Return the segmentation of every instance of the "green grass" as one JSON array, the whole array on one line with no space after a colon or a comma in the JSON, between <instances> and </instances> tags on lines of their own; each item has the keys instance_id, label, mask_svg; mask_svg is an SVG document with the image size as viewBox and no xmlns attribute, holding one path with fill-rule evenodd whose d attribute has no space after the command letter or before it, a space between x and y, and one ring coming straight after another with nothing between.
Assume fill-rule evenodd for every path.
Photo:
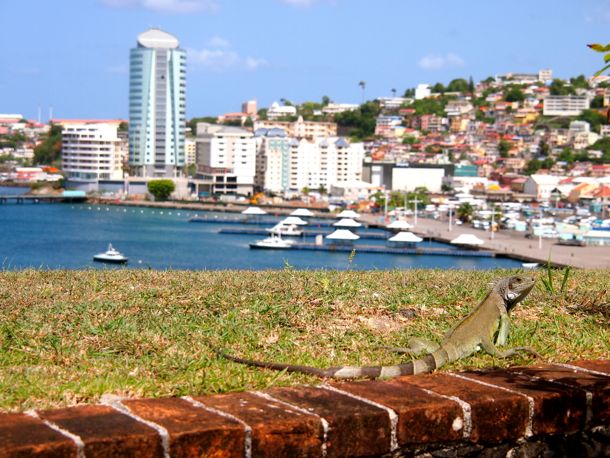
<instances>
[{"instance_id":1,"label":"green grass","mask_svg":"<svg viewBox=\"0 0 610 458\"><path fill-rule=\"evenodd\" d=\"M247 367L217 358L212 349L217 347L241 356L327 367L347 364L396 363L405 357L387 352L381 346L405 346L412 335L436 340L480 301L492 280L513 272L505 271L440 271L422 270L358 272L298 271L288 268L281 271L230 271L204 272L121 270L0 272L0 410L21 410L97 402L103 393L146 397L208 394L239 390L263 389L272 386L319 382L313 377ZM609 270L572 270L562 292L546 290L540 281L526 301L515 309L509 346L531 345L541 353L544 362L563 362L581 358L608 358L610 354ZM446 370L510 365L536 362L526 355L506 361L479 354L442 368Z\"/></svg>"}]
</instances>

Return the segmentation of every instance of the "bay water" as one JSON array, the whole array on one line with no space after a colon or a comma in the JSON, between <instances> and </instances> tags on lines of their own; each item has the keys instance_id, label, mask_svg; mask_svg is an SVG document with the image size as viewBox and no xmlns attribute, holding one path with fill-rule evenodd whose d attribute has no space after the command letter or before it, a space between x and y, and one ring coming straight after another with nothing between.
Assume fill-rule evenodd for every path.
<instances>
[{"instance_id":1,"label":"bay water","mask_svg":"<svg viewBox=\"0 0 610 458\"><path fill-rule=\"evenodd\" d=\"M203 212L168 209L82 204L20 204L8 203L0 205L0 267L6 270L29 268L58 269L107 268L126 268L93 262L92 256L105 251L110 243L129 258L128 268L205 270L230 269L247 269L251 270L292 268L301 269L405 269L409 268L472 269L512 268L521 267L519 261L503 258L494 258L358 253L350 257L350 253L291 250L270 250L250 249L249 244L264 237L259 235L218 234L219 229L228 226L221 223L191 223L187 219ZM24 189L0 187L0 195L19 194ZM384 240L360 240L365 244L385 244ZM422 242L420 246L449 247L439 243ZM230 228L240 227L231 223Z\"/></svg>"}]
</instances>

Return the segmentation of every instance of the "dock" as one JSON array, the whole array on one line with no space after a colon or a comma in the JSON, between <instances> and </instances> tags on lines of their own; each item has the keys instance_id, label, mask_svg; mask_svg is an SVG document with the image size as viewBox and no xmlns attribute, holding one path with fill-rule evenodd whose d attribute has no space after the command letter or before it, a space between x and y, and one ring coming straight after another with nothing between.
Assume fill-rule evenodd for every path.
<instances>
[{"instance_id":1,"label":"dock","mask_svg":"<svg viewBox=\"0 0 610 458\"><path fill-rule=\"evenodd\" d=\"M199 223L231 224L242 225L274 225L280 222L284 217L278 217L273 219L267 218L239 218L203 216L195 216L188 219L188 222ZM330 221L319 221L311 222L307 227L332 227L332 224L337 221L332 220Z\"/></svg>"},{"instance_id":2,"label":"dock","mask_svg":"<svg viewBox=\"0 0 610 458\"><path fill-rule=\"evenodd\" d=\"M63 203L68 202L72 203L77 202L82 202L86 200L86 198L81 196L48 195L0 195L0 204L14 203L19 204L30 203L34 204L43 203Z\"/></svg>"},{"instance_id":3,"label":"dock","mask_svg":"<svg viewBox=\"0 0 610 458\"><path fill-rule=\"evenodd\" d=\"M460 256L463 257L495 257L496 253L492 251L475 249L471 250L461 249L439 248L432 247L426 248L411 248L407 247L403 248L374 245L338 245L334 244L322 245L317 245L314 243L302 243L294 243L288 248L283 248L290 250L307 250L311 251L344 252L368 253L387 254L412 255Z\"/></svg>"},{"instance_id":4,"label":"dock","mask_svg":"<svg viewBox=\"0 0 610 458\"><path fill-rule=\"evenodd\" d=\"M220 234L247 235L268 236L270 232L266 229L260 228L222 228L217 232ZM387 240L389 233L365 231L353 231L363 239ZM325 236L330 234L335 230L323 229L318 230L314 229L303 229L303 235L300 237L314 237L317 235L321 235Z\"/></svg>"}]
</instances>

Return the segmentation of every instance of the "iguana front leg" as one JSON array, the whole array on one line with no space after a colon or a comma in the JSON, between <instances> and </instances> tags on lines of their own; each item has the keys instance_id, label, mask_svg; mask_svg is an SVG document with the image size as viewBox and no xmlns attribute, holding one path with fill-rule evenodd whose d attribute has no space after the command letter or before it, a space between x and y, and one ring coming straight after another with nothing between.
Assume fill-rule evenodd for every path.
<instances>
[{"instance_id":1,"label":"iguana front leg","mask_svg":"<svg viewBox=\"0 0 610 458\"><path fill-rule=\"evenodd\" d=\"M490 339L482 339L481 345L486 352L491 355L495 357L501 358L505 358L510 357L515 355L520 351L529 353L537 357L540 357L539 353L536 352L533 348L529 347L516 347L512 348L502 351L497 348Z\"/></svg>"},{"instance_id":2,"label":"iguana front leg","mask_svg":"<svg viewBox=\"0 0 610 458\"><path fill-rule=\"evenodd\" d=\"M508 336L510 329L510 319L509 314L505 312L501 314L499 327L497 335L495 342L496 345L502 346L506 345Z\"/></svg>"}]
</instances>

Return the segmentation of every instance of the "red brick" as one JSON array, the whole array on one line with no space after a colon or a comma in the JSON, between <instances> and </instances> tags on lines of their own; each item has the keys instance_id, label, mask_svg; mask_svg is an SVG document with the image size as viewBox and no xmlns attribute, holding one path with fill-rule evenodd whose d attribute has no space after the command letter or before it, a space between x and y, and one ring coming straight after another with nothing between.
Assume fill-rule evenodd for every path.
<instances>
[{"instance_id":1,"label":"red brick","mask_svg":"<svg viewBox=\"0 0 610 458\"><path fill-rule=\"evenodd\" d=\"M85 444L85 453L87 457L104 456L123 456L127 455L140 458L157 457L163 456L163 452L160 437L157 431L121 413L110 407L109 406L83 406L38 412L39 416L56 424L62 428L80 437Z\"/></svg>"},{"instance_id":2,"label":"red brick","mask_svg":"<svg viewBox=\"0 0 610 458\"><path fill-rule=\"evenodd\" d=\"M76 456L77 451L76 444L70 439L58 432L50 428L40 420L24 414L0 414L0 457L28 457L34 455L47 458Z\"/></svg>"},{"instance_id":3,"label":"red brick","mask_svg":"<svg viewBox=\"0 0 610 458\"><path fill-rule=\"evenodd\" d=\"M411 377L404 377L384 382L348 382L335 385L337 388L371 400L395 411L398 415L397 434L398 446L460 440L463 436L461 431L456 431L452 426L455 419L463 417L462 409L455 401L429 394L421 389L405 382Z\"/></svg>"},{"instance_id":4,"label":"red brick","mask_svg":"<svg viewBox=\"0 0 610 458\"><path fill-rule=\"evenodd\" d=\"M182 399L170 398L123 401L124 405L141 418L151 421L163 427L168 431L170 439L170 452L171 456L190 457L244 457L245 432L244 426L238 422L196 406Z\"/></svg>"},{"instance_id":5,"label":"red brick","mask_svg":"<svg viewBox=\"0 0 610 458\"><path fill-rule=\"evenodd\" d=\"M321 452L323 431L319 418L291 410L284 405L267 400L250 393L234 393L226 395L218 395L207 397L194 398L205 405L230 414L240 419L252 428L252 457L319 457Z\"/></svg>"},{"instance_id":6,"label":"red brick","mask_svg":"<svg viewBox=\"0 0 610 458\"><path fill-rule=\"evenodd\" d=\"M534 413L532 421L532 430L534 434L544 434L567 433L579 430L584 426L586 417L586 393L579 389L556 384L543 380L536 380L524 375L520 375L516 373L520 368L515 368L511 371L507 370L479 371L464 373L463 375L492 384L508 388L531 397L534 402Z\"/></svg>"},{"instance_id":7,"label":"red brick","mask_svg":"<svg viewBox=\"0 0 610 458\"><path fill-rule=\"evenodd\" d=\"M604 373L610 376L610 360L586 360L582 361L578 361L569 363L569 364L591 370Z\"/></svg>"},{"instance_id":8,"label":"red brick","mask_svg":"<svg viewBox=\"0 0 610 458\"><path fill-rule=\"evenodd\" d=\"M472 427L469 439L474 442L484 441L489 442L497 442L524 437L526 432L529 408L527 400L523 396L458 378L446 374L438 373L439 374L417 376L402 379L403 382L427 389L439 394L456 397L470 405L471 409L471 415Z\"/></svg>"},{"instance_id":9,"label":"red brick","mask_svg":"<svg viewBox=\"0 0 610 458\"><path fill-rule=\"evenodd\" d=\"M271 389L268 393L274 397L312 412L328 421L329 430L327 437L327 452L329 457L344 456L376 456L391 451L391 425L388 411L343 394L321 388L301 387Z\"/></svg>"},{"instance_id":10,"label":"red brick","mask_svg":"<svg viewBox=\"0 0 610 458\"><path fill-rule=\"evenodd\" d=\"M605 425L610 424L610 376L605 376L586 372L555 365L538 365L512 369L531 376L573 387L591 393L592 397L591 404L591 425Z\"/></svg>"}]
</instances>

